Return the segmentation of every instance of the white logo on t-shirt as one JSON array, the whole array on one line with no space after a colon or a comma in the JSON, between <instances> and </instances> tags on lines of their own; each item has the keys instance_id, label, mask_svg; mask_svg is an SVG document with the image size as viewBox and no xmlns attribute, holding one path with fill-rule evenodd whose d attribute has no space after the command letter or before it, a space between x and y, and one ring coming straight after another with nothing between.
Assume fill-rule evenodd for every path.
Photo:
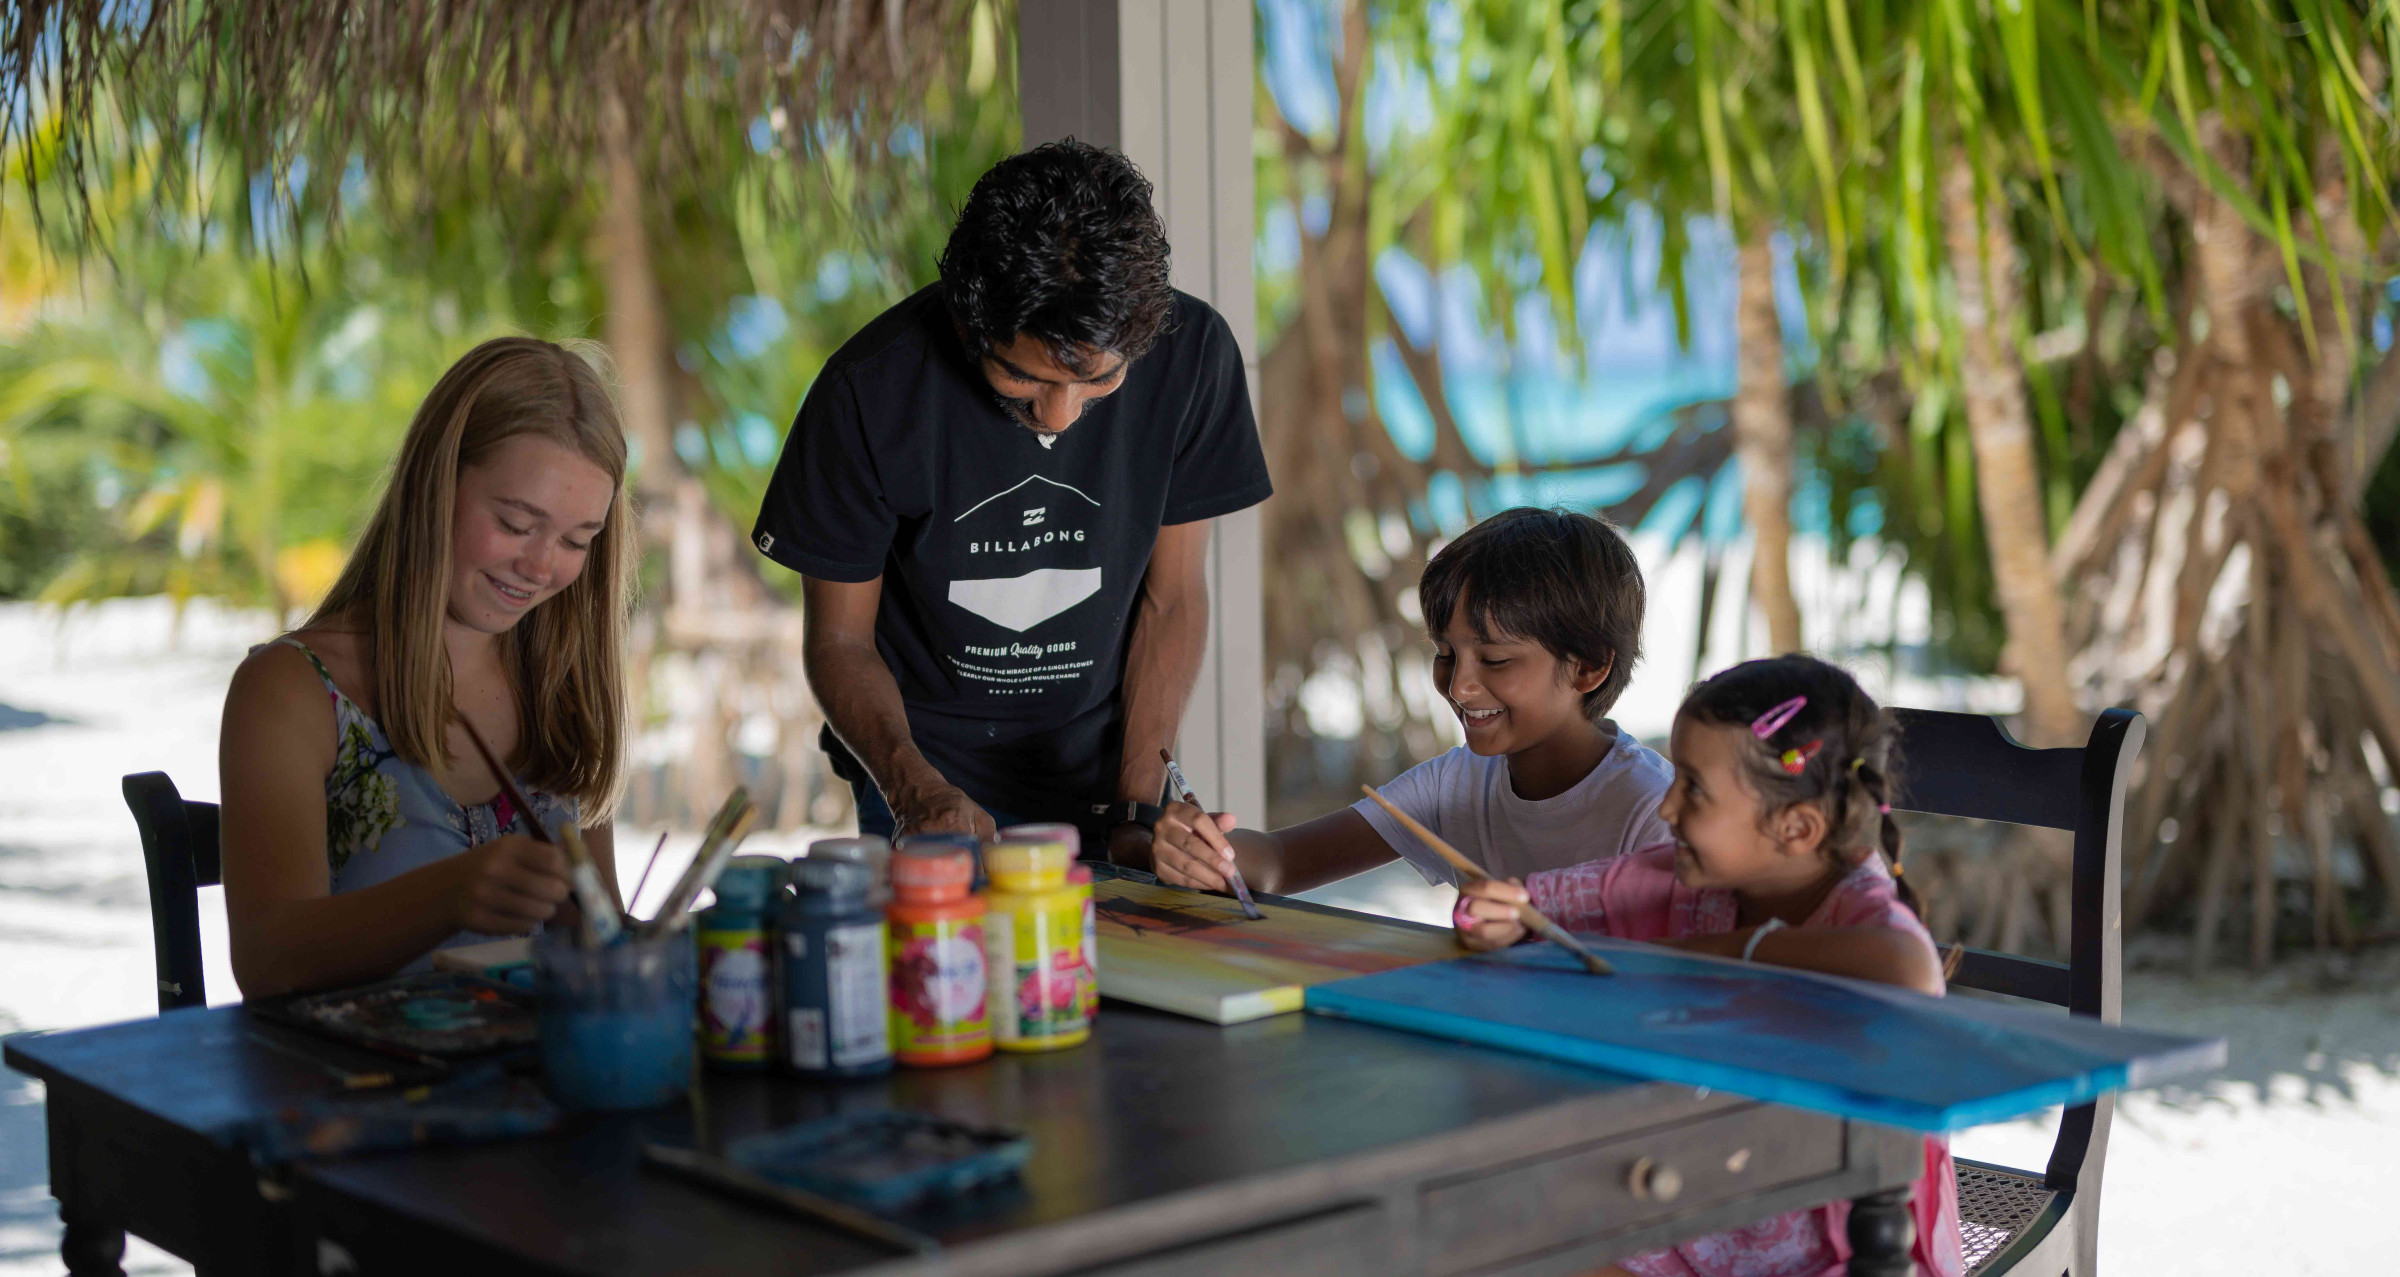
<instances>
[{"instance_id":1,"label":"white logo on t-shirt","mask_svg":"<svg viewBox=\"0 0 2400 1277\"><path fill-rule=\"evenodd\" d=\"M1023 512L1023 526L1034 526L1044 521L1045 507L1034 507Z\"/></svg>"},{"instance_id":2,"label":"white logo on t-shirt","mask_svg":"<svg viewBox=\"0 0 2400 1277\"><path fill-rule=\"evenodd\" d=\"M1095 508L1102 506L1098 500L1076 488L1035 474L975 504L954 519L954 523L963 521L991 502L1035 483L1041 483L1074 495L1086 501ZM1032 512L1038 513L1047 506Z\"/></svg>"},{"instance_id":3,"label":"white logo on t-shirt","mask_svg":"<svg viewBox=\"0 0 2400 1277\"><path fill-rule=\"evenodd\" d=\"M1097 592L1103 583L1101 567L1074 569L1042 568L1014 577L951 581L948 591L948 601L1009 630L1023 632L1074 607Z\"/></svg>"}]
</instances>

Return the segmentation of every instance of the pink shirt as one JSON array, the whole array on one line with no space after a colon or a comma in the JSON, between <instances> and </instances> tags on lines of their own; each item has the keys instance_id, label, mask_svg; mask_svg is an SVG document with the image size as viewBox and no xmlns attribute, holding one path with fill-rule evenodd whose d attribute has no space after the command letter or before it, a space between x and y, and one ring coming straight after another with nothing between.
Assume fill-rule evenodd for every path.
<instances>
[{"instance_id":1,"label":"pink shirt","mask_svg":"<svg viewBox=\"0 0 2400 1277\"><path fill-rule=\"evenodd\" d=\"M1525 881L1534 904L1565 928L1642 941L1728 933L1736 928L1736 899L1729 889L1689 889L1676 880L1673 845L1656 845L1624 855L1531 875ZM1620 1261L1635 1277L1842 1277L1851 1253L1845 1236L1850 1203L1844 1200L1793 1212ZM1925 1174L1913 1185L1912 1210L1917 1232L1913 1255L1919 1272L1955 1277L1963 1271L1953 1162L1945 1141L1930 1137L1925 1144ZM1933 951L1931 934L1901 900L1880 855L1870 854L1840 881L1802 927L1884 927L1914 935Z\"/></svg>"}]
</instances>

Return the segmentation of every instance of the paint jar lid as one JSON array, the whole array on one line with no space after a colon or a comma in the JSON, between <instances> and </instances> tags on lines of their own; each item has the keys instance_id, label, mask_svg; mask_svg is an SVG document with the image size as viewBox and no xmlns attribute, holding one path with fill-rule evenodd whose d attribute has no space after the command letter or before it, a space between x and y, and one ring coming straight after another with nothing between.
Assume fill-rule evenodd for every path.
<instances>
[{"instance_id":1,"label":"paint jar lid","mask_svg":"<svg viewBox=\"0 0 2400 1277\"><path fill-rule=\"evenodd\" d=\"M922 849L957 849L968 855L972 869L969 890L982 890L986 884L981 841L972 834L952 832L930 832L902 836L898 841L897 847L900 852Z\"/></svg>"},{"instance_id":2,"label":"paint jar lid","mask_svg":"<svg viewBox=\"0 0 2400 1277\"><path fill-rule=\"evenodd\" d=\"M927 840L911 839L898 850L891 860L891 881L895 893L906 900L937 901L962 898L967 894L975 874L975 855L965 847L934 844Z\"/></svg>"},{"instance_id":3,"label":"paint jar lid","mask_svg":"<svg viewBox=\"0 0 2400 1277\"><path fill-rule=\"evenodd\" d=\"M878 884L884 879L892 851L891 845L883 838L874 834L821 839L811 842L806 854L809 859L840 860L866 866Z\"/></svg>"},{"instance_id":4,"label":"paint jar lid","mask_svg":"<svg viewBox=\"0 0 2400 1277\"><path fill-rule=\"evenodd\" d=\"M1070 861L1081 856L1081 831L1076 825L1064 823L1030 823L1010 826L999 830L997 841L1060 841L1067 846Z\"/></svg>"},{"instance_id":5,"label":"paint jar lid","mask_svg":"<svg viewBox=\"0 0 2400 1277\"><path fill-rule=\"evenodd\" d=\"M957 848L973 852L980 848L980 842L973 834L953 832L928 832L902 835L895 846L901 852L927 848Z\"/></svg>"},{"instance_id":6,"label":"paint jar lid","mask_svg":"<svg viewBox=\"0 0 2400 1277\"><path fill-rule=\"evenodd\" d=\"M836 897L855 897L863 904L874 888L875 878L869 866L851 860L816 856L812 856L791 862L788 871L788 880L798 894Z\"/></svg>"},{"instance_id":7,"label":"paint jar lid","mask_svg":"<svg viewBox=\"0 0 2400 1277\"><path fill-rule=\"evenodd\" d=\"M768 854L741 854L730 857L713 886L717 907L743 912L753 912L762 908L782 877L787 863L782 857Z\"/></svg>"},{"instance_id":8,"label":"paint jar lid","mask_svg":"<svg viewBox=\"0 0 2400 1277\"><path fill-rule=\"evenodd\" d=\"M990 844L984 850L986 865L994 887L1005 892L1036 892L1054 890L1067 886L1067 872L1073 861L1072 851L1064 841L1026 837L1010 837Z\"/></svg>"}]
</instances>

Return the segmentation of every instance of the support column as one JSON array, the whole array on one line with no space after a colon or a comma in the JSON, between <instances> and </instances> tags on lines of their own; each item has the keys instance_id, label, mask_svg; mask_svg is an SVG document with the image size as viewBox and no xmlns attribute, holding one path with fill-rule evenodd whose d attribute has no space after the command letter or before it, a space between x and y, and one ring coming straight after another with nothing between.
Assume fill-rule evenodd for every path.
<instances>
[{"instance_id":1,"label":"support column","mask_svg":"<svg viewBox=\"0 0 2400 1277\"><path fill-rule=\"evenodd\" d=\"M1069 136L1119 149L1149 177L1172 250L1173 284L1215 306L1228 323L1242 352L1255 411L1259 377L1253 249L1255 240L1251 141L1254 85L1253 0L1021 0L1019 7L1020 92L1024 137L1028 146ZM1210 549L1211 640L1177 745L1178 758L1201 797L1261 826L1266 818L1261 540L1259 513L1254 509L1215 520Z\"/></svg>"}]
</instances>

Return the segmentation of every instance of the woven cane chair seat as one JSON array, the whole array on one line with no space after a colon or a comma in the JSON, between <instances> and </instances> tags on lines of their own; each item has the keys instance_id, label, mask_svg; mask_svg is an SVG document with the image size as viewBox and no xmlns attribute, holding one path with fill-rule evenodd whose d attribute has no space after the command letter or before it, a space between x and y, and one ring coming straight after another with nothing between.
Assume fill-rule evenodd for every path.
<instances>
[{"instance_id":1,"label":"woven cane chair seat","mask_svg":"<svg viewBox=\"0 0 2400 1277\"><path fill-rule=\"evenodd\" d=\"M1962 1256L1967 1277L1976 1277L2040 1216L2055 1194L2045 1187L2042 1176L1962 1161L1956 1164L1956 1182L1962 1241Z\"/></svg>"}]
</instances>

